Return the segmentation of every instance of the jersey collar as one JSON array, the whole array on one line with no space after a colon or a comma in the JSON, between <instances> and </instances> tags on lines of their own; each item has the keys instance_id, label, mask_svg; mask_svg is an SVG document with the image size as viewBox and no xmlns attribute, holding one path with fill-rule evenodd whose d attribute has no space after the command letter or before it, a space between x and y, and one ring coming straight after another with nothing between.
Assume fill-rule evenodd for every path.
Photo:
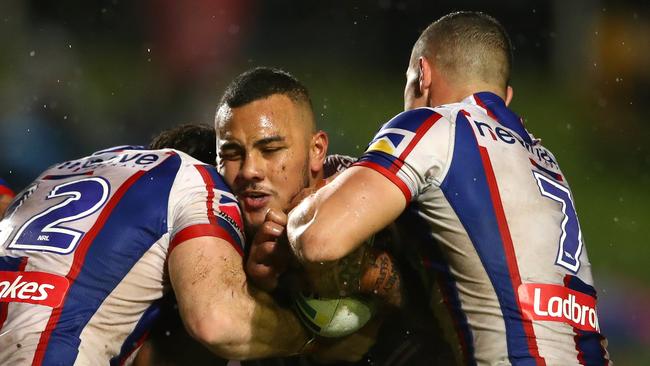
<instances>
[{"instance_id":1,"label":"jersey collar","mask_svg":"<svg viewBox=\"0 0 650 366\"><path fill-rule=\"evenodd\" d=\"M479 92L468 97L463 101L475 105L485 110L488 115L505 127L515 132L521 139L530 144L533 144L533 140L525 128L523 123L523 119L516 114L507 107L503 99L494 93L488 92Z\"/></svg>"}]
</instances>

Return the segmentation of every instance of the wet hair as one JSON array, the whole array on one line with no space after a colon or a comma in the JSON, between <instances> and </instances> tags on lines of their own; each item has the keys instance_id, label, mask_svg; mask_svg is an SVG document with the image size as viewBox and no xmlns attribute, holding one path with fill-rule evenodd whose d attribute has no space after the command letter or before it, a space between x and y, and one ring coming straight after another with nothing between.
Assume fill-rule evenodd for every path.
<instances>
[{"instance_id":1,"label":"wet hair","mask_svg":"<svg viewBox=\"0 0 650 366\"><path fill-rule=\"evenodd\" d=\"M202 124L184 124L179 126L162 131L152 139L148 147L150 149L155 149L172 148L184 152L206 164L214 165L216 160L216 136L215 129L210 126Z\"/></svg>"},{"instance_id":2,"label":"wet hair","mask_svg":"<svg viewBox=\"0 0 650 366\"><path fill-rule=\"evenodd\" d=\"M309 105L311 110L311 101L308 90L299 80L289 73L281 69L266 67L259 67L246 71L235 78L227 87L218 106L225 104L232 108L237 108L257 100L263 99L274 94L280 94L285 95L295 102L301 102Z\"/></svg>"},{"instance_id":3,"label":"wet hair","mask_svg":"<svg viewBox=\"0 0 650 366\"><path fill-rule=\"evenodd\" d=\"M461 11L449 14L442 17L431 24L423 31L415 45L413 51L414 57L425 56L430 59L441 72L452 81L475 80L481 81L496 85L505 89L509 81L512 64L512 47L510 39L504 28L495 18L480 12Z\"/></svg>"}]
</instances>

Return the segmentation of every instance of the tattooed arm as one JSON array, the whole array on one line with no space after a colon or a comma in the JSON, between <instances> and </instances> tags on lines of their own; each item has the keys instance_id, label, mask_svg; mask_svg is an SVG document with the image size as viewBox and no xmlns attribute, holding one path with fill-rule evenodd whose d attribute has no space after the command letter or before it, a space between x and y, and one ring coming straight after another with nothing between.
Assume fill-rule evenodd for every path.
<instances>
[{"instance_id":1,"label":"tattooed arm","mask_svg":"<svg viewBox=\"0 0 650 366\"><path fill-rule=\"evenodd\" d=\"M377 298L384 304L396 307L402 306L402 295L401 277L393 257L385 250L372 247L371 239L358 249L338 261L325 262L313 272L309 272L311 267L307 267L308 276L311 280L310 286L315 292L324 297L332 297L347 296L357 294L364 294Z\"/></svg>"}]
</instances>

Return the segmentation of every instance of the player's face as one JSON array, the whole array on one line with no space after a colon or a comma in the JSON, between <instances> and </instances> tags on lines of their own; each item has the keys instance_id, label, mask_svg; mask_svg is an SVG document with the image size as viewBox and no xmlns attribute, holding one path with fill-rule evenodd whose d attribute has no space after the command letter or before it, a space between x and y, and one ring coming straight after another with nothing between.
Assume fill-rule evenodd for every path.
<instances>
[{"instance_id":1,"label":"player's face","mask_svg":"<svg viewBox=\"0 0 650 366\"><path fill-rule=\"evenodd\" d=\"M277 94L233 109L223 106L217 114L219 168L221 173L239 199L248 231L254 233L263 222L267 210L271 207L287 211L291 202L310 182L309 148L311 139L311 125L306 122L310 116L306 107L294 102L285 95Z\"/></svg>"}]
</instances>

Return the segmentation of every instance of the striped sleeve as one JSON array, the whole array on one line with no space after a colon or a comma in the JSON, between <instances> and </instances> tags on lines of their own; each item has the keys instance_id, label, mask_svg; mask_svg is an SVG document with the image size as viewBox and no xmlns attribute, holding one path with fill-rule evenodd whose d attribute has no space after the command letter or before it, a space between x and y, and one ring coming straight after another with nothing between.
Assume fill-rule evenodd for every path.
<instances>
[{"instance_id":1,"label":"striped sleeve","mask_svg":"<svg viewBox=\"0 0 650 366\"><path fill-rule=\"evenodd\" d=\"M368 167L380 173L396 185L403 193L407 202L418 196L425 188L439 179L445 168L449 137L449 123L439 123L446 120L439 113L429 108L421 108L401 113L385 124L375 136L364 154L354 165Z\"/></svg>"},{"instance_id":2,"label":"striped sleeve","mask_svg":"<svg viewBox=\"0 0 650 366\"><path fill-rule=\"evenodd\" d=\"M180 180L171 198L173 206L171 233L171 239L168 254L178 245L191 239L204 236L218 237L230 243L237 252L243 256L245 242L242 216L236 199L223 179L212 166L196 164L185 168L189 171L183 172Z\"/></svg>"}]
</instances>

